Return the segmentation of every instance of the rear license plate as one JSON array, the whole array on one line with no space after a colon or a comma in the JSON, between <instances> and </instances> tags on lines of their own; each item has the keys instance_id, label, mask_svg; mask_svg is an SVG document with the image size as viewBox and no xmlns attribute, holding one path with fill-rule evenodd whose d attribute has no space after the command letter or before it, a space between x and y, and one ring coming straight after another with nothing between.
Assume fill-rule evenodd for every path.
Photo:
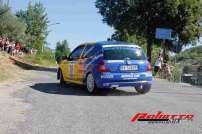
<instances>
[{"instance_id":1,"label":"rear license plate","mask_svg":"<svg viewBox=\"0 0 202 134\"><path fill-rule=\"evenodd\" d=\"M120 69L122 71L133 71L138 70L138 66L136 65L123 65L125 66L121 66Z\"/></svg>"}]
</instances>

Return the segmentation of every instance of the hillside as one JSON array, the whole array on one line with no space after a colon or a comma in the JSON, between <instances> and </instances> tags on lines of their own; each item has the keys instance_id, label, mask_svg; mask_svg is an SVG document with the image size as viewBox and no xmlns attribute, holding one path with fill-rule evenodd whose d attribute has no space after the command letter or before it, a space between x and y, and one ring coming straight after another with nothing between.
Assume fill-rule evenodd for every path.
<instances>
[{"instance_id":1,"label":"hillside","mask_svg":"<svg viewBox=\"0 0 202 134\"><path fill-rule=\"evenodd\" d=\"M1 51L0 54L0 82L7 80L11 80L20 78L24 72L25 71L20 68L14 65L10 59L9 60L9 55L5 54L4 55Z\"/></svg>"},{"instance_id":2,"label":"hillside","mask_svg":"<svg viewBox=\"0 0 202 134\"><path fill-rule=\"evenodd\" d=\"M181 62L193 64L198 64L198 63L202 64L202 46L196 46L198 47L194 47L186 50L177 55L176 56L176 60L179 62Z\"/></svg>"}]
</instances>

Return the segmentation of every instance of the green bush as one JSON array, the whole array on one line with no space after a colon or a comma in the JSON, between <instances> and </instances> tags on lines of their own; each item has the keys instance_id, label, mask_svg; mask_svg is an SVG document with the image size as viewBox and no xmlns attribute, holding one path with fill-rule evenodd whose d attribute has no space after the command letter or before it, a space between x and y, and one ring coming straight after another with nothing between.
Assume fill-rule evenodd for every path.
<instances>
[{"instance_id":1,"label":"green bush","mask_svg":"<svg viewBox=\"0 0 202 134\"><path fill-rule=\"evenodd\" d=\"M37 53L36 55L26 55L22 57L24 60L30 62L34 64L38 64L44 66L49 66L47 67L51 66L55 66L56 64L55 58L54 57L54 53L50 50L46 48L45 47L44 52Z\"/></svg>"},{"instance_id":2,"label":"green bush","mask_svg":"<svg viewBox=\"0 0 202 134\"><path fill-rule=\"evenodd\" d=\"M190 65L186 65L185 67L184 65L183 72L184 74L188 74L192 73L192 66Z\"/></svg>"},{"instance_id":3,"label":"green bush","mask_svg":"<svg viewBox=\"0 0 202 134\"><path fill-rule=\"evenodd\" d=\"M175 82L180 82L181 78L181 68L179 64L173 64L175 65L171 65L173 66L172 71L172 80Z\"/></svg>"}]
</instances>

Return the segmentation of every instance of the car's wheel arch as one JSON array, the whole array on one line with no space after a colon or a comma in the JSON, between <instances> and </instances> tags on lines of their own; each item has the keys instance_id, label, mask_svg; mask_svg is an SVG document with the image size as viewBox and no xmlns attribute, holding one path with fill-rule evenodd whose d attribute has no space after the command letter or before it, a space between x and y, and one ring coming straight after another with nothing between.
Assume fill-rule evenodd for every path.
<instances>
[{"instance_id":1,"label":"car's wheel arch","mask_svg":"<svg viewBox=\"0 0 202 134\"><path fill-rule=\"evenodd\" d=\"M87 76L90 74L92 74L91 70L90 72L89 70L86 74L85 72L83 83L86 84Z\"/></svg>"}]
</instances>

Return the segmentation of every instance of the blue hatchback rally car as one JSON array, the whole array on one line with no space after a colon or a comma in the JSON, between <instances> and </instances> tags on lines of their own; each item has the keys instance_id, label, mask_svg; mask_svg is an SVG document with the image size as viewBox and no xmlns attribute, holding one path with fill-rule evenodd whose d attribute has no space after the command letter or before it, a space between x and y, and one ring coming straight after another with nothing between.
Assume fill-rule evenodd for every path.
<instances>
[{"instance_id":1,"label":"blue hatchback rally car","mask_svg":"<svg viewBox=\"0 0 202 134\"><path fill-rule=\"evenodd\" d=\"M151 87L152 81L152 68L145 55L141 47L136 45L122 42L110 41L103 42L91 43L86 43L78 46L77 48L73 50L69 57L63 57L59 63L58 74L58 78L63 85L66 82L70 82L78 84L86 85L87 91L92 94L98 90L105 89L123 87L134 87L138 93L145 93L149 91Z\"/></svg>"}]
</instances>

